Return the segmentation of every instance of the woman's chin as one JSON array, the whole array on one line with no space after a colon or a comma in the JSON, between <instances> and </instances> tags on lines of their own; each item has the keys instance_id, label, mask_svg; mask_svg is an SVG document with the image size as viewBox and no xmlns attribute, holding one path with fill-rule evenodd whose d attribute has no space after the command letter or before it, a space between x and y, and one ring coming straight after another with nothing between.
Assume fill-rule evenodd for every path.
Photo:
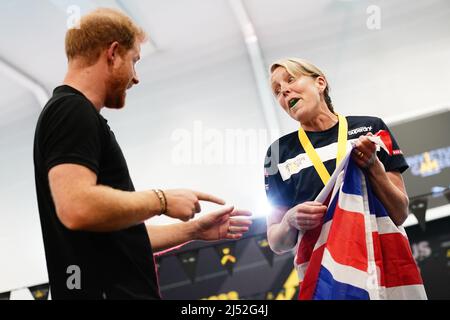
<instances>
[{"instance_id":1,"label":"woman's chin","mask_svg":"<svg viewBox=\"0 0 450 320\"><path fill-rule=\"evenodd\" d=\"M295 120L300 121L300 120L302 117L303 112L297 107L295 107L291 109L290 108L289 113L290 117L294 119Z\"/></svg>"}]
</instances>

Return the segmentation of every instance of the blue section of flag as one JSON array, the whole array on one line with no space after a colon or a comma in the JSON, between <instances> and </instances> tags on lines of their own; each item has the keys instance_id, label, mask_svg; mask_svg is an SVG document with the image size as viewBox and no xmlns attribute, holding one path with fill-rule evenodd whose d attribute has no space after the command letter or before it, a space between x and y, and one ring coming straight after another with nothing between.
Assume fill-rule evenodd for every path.
<instances>
[{"instance_id":1,"label":"blue section of flag","mask_svg":"<svg viewBox=\"0 0 450 320\"><path fill-rule=\"evenodd\" d=\"M355 161L349 161L346 171L344 180L342 188L342 191L347 194L360 195L362 195L361 180L361 172L362 171L358 170L357 165L353 162Z\"/></svg>"},{"instance_id":2,"label":"blue section of flag","mask_svg":"<svg viewBox=\"0 0 450 320\"><path fill-rule=\"evenodd\" d=\"M381 202L380 202L374 194L371 188L369 180L366 175L365 180L367 190L367 194L369 205L369 207L370 213L376 215L376 217L384 217L388 216L388 214Z\"/></svg>"},{"instance_id":3,"label":"blue section of flag","mask_svg":"<svg viewBox=\"0 0 450 320\"><path fill-rule=\"evenodd\" d=\"M344 300L348 299L355 300L369 300L369 295L367 291L349 284L340 282L335 280L330 272L322 265L319 275L316 288L313 299L316 300Z\"/></svg>"}]
</instances>

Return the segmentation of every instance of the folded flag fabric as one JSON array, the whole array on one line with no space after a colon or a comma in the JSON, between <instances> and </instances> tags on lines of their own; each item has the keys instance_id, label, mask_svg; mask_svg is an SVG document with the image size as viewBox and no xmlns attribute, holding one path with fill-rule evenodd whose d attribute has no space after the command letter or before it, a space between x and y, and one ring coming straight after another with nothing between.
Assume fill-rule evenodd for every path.
<instances>
[{"instance_id":1,"label":"folded flag fabric","mask_svg":"<svg viewBox=\"0 0 450 320\"><path fill-rule=\"evenodd\" d=\"M420 273L412 254L406 233L403 227L395 225L388 215L384 207L371 190L367 178L351 158L349 151L317 199L328 206L323 225L313 230L299 233L296 250L295 264L300 282L299 300L307 300L338 299L336 300L359 299L381 300L386 299L427 299Z\"/></svg>"}]
</instances>

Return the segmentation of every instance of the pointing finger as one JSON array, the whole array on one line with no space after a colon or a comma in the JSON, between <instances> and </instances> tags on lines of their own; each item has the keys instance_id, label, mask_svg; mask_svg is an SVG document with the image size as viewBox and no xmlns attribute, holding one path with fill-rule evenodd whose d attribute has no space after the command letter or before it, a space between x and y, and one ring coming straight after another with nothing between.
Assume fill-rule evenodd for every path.
<instances>
[{"instance_id":1,"label":"pointing finger","mask_svg":"<svg viewBox=\"0 0 450 320\"><path fill-rule=\"evenodd\" d=\"M222 199L217 197L216 196L201 192L195 191L194 192L194 193L200 201L201 200L216 203L222 205L226 204L224 203L226 202Z\"/></svg>"}]
</instances>

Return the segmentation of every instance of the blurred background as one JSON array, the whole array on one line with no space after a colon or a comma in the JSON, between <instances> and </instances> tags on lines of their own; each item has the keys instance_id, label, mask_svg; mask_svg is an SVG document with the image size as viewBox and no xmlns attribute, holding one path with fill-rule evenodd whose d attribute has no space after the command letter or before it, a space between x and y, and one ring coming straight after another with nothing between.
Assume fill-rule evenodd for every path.
<instances>
[{"instance_id":1,"label":"blurred background","mask_svg":"<svg viewBox=\"0 0 450 320\"><path fill-rule=\"evenodd\" d=\"M450 299L450 196L448 191L450 182L450 2L445 0L408 1L404 0L146 0L0 0L0 294L0 299L48 299L48 280L34 184L32 149L35 124L42 108L55 87L61 84L66 70L64 47L65 32L78 17L98 7L112 7L124 11L146 30L151 39L144 47L137 68L140 84L127 93L127 107L121 111L102 110L124 151L136 189L166 188L191 188L211 193L226 199L228 204L253 211L255 223L248 235L241 241L209 244L194 243L158 258L163 296L169 299L295 299L296 282L292 267L292 255L272 256L265 237L265 217L268 211L264 188L263 161L268 145L279 137L297 129L297 125L275 103L268 86L268 67L279 58L294 56L310 60L325 72L331 87L331 97L336 110L343 115L370 115L383 118L393 131L411 167L404 177L411 200L411 214L406 223L414 256L421 268L429 298ZM158 216L148 223L172 223L170 219ZM235 257L231 264L223 263L224 252ZM214 210L216 206L204 204L202 213Z\"/></svg>"}]
</instances>

